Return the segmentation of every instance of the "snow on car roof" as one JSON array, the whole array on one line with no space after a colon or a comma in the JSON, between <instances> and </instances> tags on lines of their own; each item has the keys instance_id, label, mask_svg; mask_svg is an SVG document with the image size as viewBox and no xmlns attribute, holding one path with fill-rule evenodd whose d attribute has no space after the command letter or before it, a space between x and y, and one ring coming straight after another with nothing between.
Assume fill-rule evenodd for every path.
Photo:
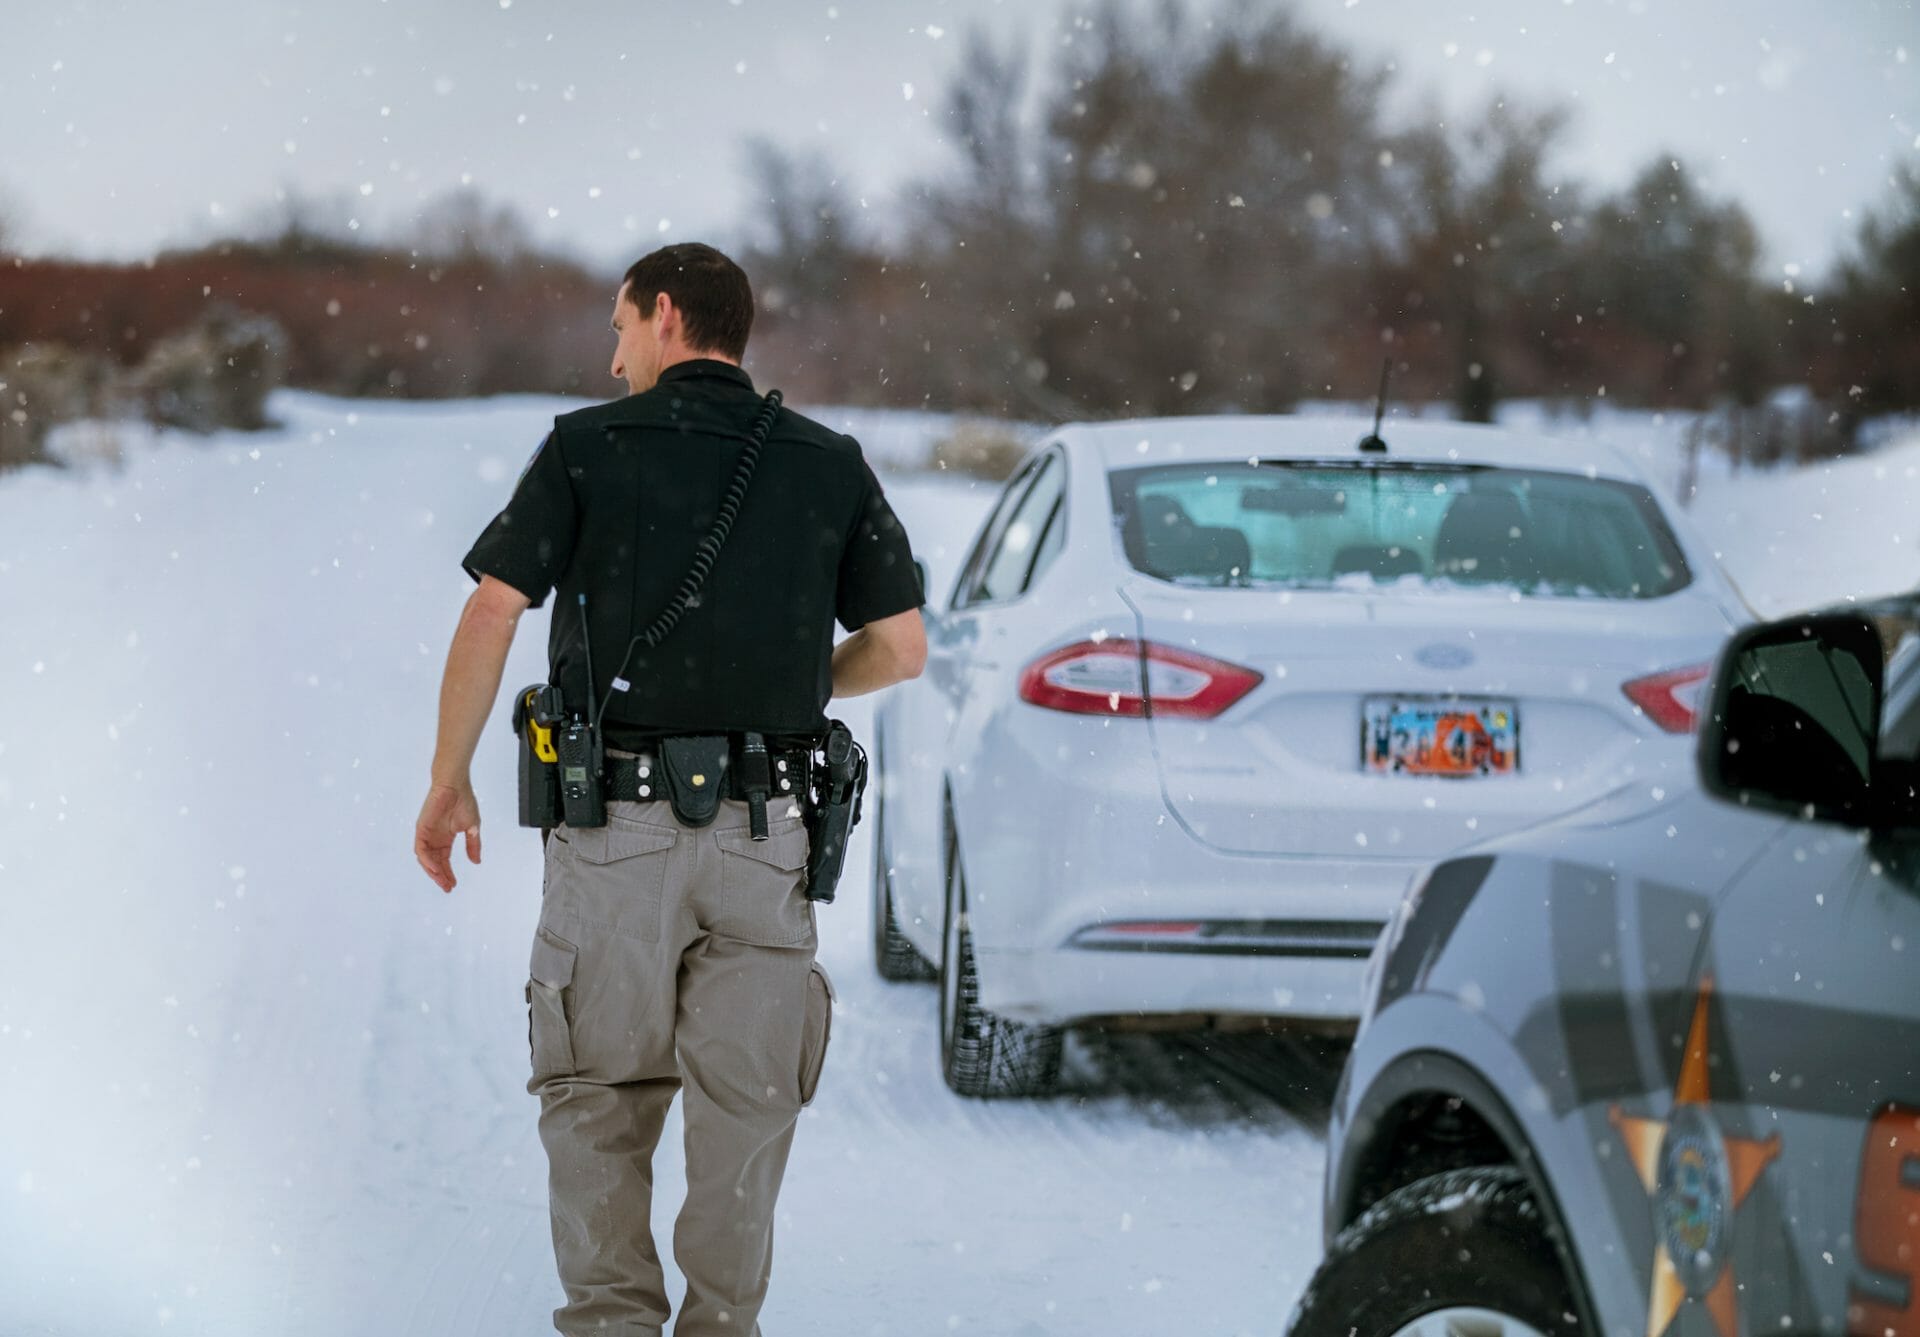
<instances>
[{"instance_id":1,"label":"snow on car roof","mask_svg":"<svg viewBox=\"0 0 1920 1337\"><path fill-rule=\"evenodd\" d=\"M1384 453L1360 452L1357 444L1371 427L1371 418L1273 415L1224 415L1141 419L1073 425L1067 432L1092 447L1110 470L1144 465L1192 461L1267 459L1404 460L1558 470L1644 483L1646 477L1614 448L1590 438L1551 435L1454 422L1388 421L1381 429L1389 449Z\"/></svg>"}]
</instances>

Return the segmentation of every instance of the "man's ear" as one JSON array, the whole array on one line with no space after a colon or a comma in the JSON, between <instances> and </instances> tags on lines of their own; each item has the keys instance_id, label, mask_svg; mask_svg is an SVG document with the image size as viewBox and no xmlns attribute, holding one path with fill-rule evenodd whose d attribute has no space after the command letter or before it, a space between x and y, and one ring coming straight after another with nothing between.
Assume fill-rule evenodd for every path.
<instances>
[{"instance_id":1,"label":"man's ear","mask_svg":"<svg viewBox=\"0 0 1920 1337\"><path fill-rule=\"evenodd\" d=\"M656 294L655 319L655 327L658 339L663 344L670 342L679 333L680 319L678 311L667 293L660 292Z\"/></svg>"}]
</instances>

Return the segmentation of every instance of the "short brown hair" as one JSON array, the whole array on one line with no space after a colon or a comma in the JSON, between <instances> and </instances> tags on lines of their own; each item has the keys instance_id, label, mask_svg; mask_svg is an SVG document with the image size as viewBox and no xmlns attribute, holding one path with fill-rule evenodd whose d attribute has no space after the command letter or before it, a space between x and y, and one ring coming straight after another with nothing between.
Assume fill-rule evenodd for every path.
<instances>
[{"instance_id":1,"label":"short brown hair","mask_svg":"<svg viewBox=\"0 0 1920 1337\"><path fill-rule=\"evenodd\" d=\"M690 242L666 246L641 258L630 267L624 278L628 298L644 318L651 318L657 293L665 292L683 315L687 345L697 351L716 351L736 360L743 358L754 315L753 298L746 275L734 261L712 246Z\"/></svg>"}]
</instances>

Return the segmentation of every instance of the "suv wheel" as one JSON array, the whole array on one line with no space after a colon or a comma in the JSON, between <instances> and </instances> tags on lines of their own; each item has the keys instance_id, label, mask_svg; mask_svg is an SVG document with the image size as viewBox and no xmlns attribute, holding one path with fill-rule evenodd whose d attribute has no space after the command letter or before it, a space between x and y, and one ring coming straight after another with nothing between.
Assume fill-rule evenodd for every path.
<instances>
[{"instance_id":1,"label":"suv wheel","mask_svg":"<svg viewBox=\"0 0 1920 1337\"><path fill-rule=\"evenodd\" d=\"M1295 1308L1288 1330L1290 1337L1561 1337L1581 1331L1575 1299L1548 1237L1548 1227L1519 1170L1512 1167L1472 1167L1423 1178L1388 1195L1338 1234Z\"/></svg>"},{"instance_id":2,"label":"suv wheel","mask_svg":"<svg viewBox=\"0 0 1920 1337\"><path fill-rule=\"evenodd\" d=\"M976 1097L1045 1095L1055 1087L1060 1072L1064 1034L1062 1028L1011 1021L978 1006L978 978L967 919L967 892L950 813L946 826L946 890L940 970L940 1037L943 1078L957 1094Z\"/></svg>"}]
</instances>

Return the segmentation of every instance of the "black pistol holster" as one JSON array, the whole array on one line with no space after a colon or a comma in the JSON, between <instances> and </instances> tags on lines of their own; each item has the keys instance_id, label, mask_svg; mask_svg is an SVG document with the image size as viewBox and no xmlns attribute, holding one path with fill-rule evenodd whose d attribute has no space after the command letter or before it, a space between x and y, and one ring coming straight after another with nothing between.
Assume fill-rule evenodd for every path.
<instances>
[{"instance_id":1,"label":"black pistol holster","mask_svg":"<svg viewBox=\"0 0 1920 1337\"><path fill-rule=\"evenodd\" d=\"M815 798L807 815L809 838L806 895L809 900L825 903L832 901L843 868L848 839L861 814L861 802L867 778L867 756L843 721L831 720L821 746L824 761Z\"/></svg>"}]
</instances>

